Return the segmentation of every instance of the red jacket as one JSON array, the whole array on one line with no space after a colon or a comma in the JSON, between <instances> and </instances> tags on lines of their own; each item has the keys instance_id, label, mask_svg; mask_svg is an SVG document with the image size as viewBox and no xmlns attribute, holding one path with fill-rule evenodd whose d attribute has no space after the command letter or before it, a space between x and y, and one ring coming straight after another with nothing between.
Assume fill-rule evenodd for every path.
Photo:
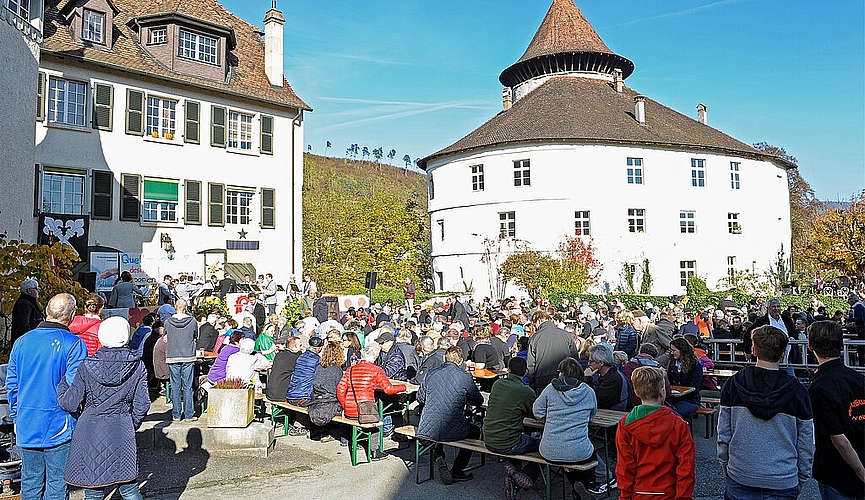
<instances>
[{"instance_id":1,"label":"red jacket","mask_svg":"<svg viewBox=\"0 0 865 500\"><path fill-rule=\"evenodd\" d=\"M369 401L375 401L375 391L378 386L386 393L392 395L406 391L406 386L402 384L391 384L381 367L364 360L346 370L336 389L337 397L343 409L345 417L356 418L358 414L357 405L355 401L355 393L358 402Z\"/></svg>"},{"instance_id":2,"label":"red jacket","mask_svg":"<svg viewBox=\"0 0 865 500\"><path fill-rule=\"evenodd\" d=\"M92 356L101 346L98 337L98 330L102 320L98 318L93 318L79 315L74 317L73 321L69 326L69 330L80 337L86 344L88 356Z\"/></svg>"},{"instance_id":3,"label":"red jacket","mask_svg":"<svg viewBox=\"0 0 865 500\"><path fill-rule=\"evenodd\" d=\"M684 420L667 407L663 407L626 425L627 416L622 418L619 423L616 439L618 458L616 473L620 500L646 500L651 499L692 500L695 486L695 448L689 426Z\"/></svg>"}]
</instances>

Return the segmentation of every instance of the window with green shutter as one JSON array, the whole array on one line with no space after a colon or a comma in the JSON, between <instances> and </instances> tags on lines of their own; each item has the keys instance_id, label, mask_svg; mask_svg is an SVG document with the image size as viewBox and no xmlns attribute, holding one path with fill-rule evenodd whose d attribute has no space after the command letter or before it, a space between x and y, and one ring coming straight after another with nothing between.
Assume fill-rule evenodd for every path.
<instances>
[{"instance_id":1,"label":"window with green shutter","mask_svg":"<svg viewBox=\"0 0 865 500\"><path fill-rule=\"evenodd\" d=\"M275 228L275 189L269 188L261 188L261 196L260 200L261 208L260 228L271 229Z\"/></svg>"},{"instance_id":2,"label":"window with green shutter","mask_svg":"<svg viewBox=\"0 0 865 500\"><path fill-rule=\"evenodd\" d=\"M113 189L113 174L109 171L93 171L92 176L92 190L93 194L91 214L92 219L111 220L112 216L113 200L112 201Z\"/></svg>"},{"instance_id":3,"label":"window with green shutter","mask_svg":"<svg viewBox=\"0 0 865 500\"><path fill-rule=\"evenodd\" d=\"M226 108L217 106L211 106L211 146L224 148L226 145Z\"/></svg>"},{"instance_id":4,"label":"window with green shutter","mask_svg":"<svg viewBox=\"0 0 865 500\"><path fill-rule=\"evenodd\" d=\"M200 144L200 102L192 101L187 100L185 103L185 123L184 142L195 144Z\"/></svg>"},{"instance_id":5,"label":"window with green shutter","mask_svg":"<svg viewBox=\"0 0 865 500\"><path fill-rule=\"evenodd\" d=\"M177 222L177 205L179 200L178 187L178 181L174 180L153 179L145 178L144 182L142 210L142 220L148 222Z\"/></svg>"},{"instance_id":6,"label":"window with green shutter","mask_svg":"<svg viewBox=\"0 0 865 500\"><path fill-rule=\"evenodd\" d=\"M260 124L260 152L263 154L273 154L273 117L266 115L261 115Z\"/></svg>"},{"instance_id":7,"label":"window with green shutter","mask_svg":"<svg viewBox=\"0 0 865 500\"><path fill-rule=\"evenodd\" d=\"M141 202L140 197L141 193L140 190L141 176L132 174L121 174L121 188L122 190L120 220L125 221L134 221L136 222L140 220L140 208Z\"/></svg>"},{"instance_id":8,"label":"window with green shutter","mask_svg":"<svg viewBox=\"0 0 865 500\"><path fill-rule=\"evenodd\" d=\"M126 125L126 133L132 135L137 135L142 136L144 133L144 109L145 95L143 92L130 89L127 89Z\"/></svg>"},{"instance_id":9,"label":"window with green shutter","mask_svg":"<svg viewBox=\"0 0 865 500\"><path fill-rule=\"evenodd\" d=\"M201 214L201 193L202 185L201 181L187 180L185 182L185 213L184 220L186 225L199 225L202 223Z\"/></svg>"},{"instance_id":10,"label":"window with green shutter","mask_svg":"<svg viewBox=\"0 0 865 500\"><path fill-rule=\"evenodd\" d=\"M43 121L45 117L45 97L46 75L40 72L39 71L37 81L37 104L36 121Z\"/></svg>"},{"instance_id":11,"label":"window with green shutter","mask_svg":"<svg viewBox=\"0 0 865 500\"><path fill-rule=\"evenodd\" d=\"M208 200L209 212L208 225L213 226L225 226L225 185L216 183L208 183L208 187L209 195Z\"/></svg>"},{"instance_id":12,"label":"window with green shutter","mask_svg":"<svg viewBox=\"0 0 865 500\"><path fill-rule=\"evenodd\" d=\"M95 83L93 91L93 128L101 130L111 131L113 128L113 86L102 83Z\"/></svg>"}]
</instances>

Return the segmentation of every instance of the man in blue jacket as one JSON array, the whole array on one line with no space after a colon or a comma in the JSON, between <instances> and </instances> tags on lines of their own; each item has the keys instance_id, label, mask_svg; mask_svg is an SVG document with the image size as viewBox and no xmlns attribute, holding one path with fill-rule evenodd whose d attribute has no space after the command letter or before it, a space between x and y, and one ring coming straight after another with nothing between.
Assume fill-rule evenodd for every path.
<instances>
[{"instance_id":1,"label":"man in blue jacket","mask_svg":"<svg viewBox=\"0 0 865 500\"><path fill-rule=\"evenodd\" d=\"M59 407L57 388L63 378L71 385L79 364L88 355L84 341L67 330L76 312L76 300L72 295L63 293L51 298L46 308L47 320L15 341L10 357L5 384L10 408L10 416L16 425L17 443L21 449L22 467L21 498L25 500L39 499L52 500L65 500L67 495L64 472L76 419Z\"/></svg>"}]
</instances>

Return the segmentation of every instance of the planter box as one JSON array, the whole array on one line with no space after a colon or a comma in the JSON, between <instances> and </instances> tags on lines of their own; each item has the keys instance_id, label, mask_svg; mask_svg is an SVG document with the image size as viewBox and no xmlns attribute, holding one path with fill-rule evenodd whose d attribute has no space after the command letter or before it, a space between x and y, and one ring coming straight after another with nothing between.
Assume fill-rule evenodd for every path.
<instances>
[{"instance_id":1,"label":"planter box","mask_svg":"<svg viewBox=\"0 0 865 500\"><path fill-rule=\"evenodd\" d=\"M208 394L207 427L219 427L244 428L248 426L253 419L254 413L254 388L242 389L219 389L211 388Z\"/></svg>"}]
</instances>

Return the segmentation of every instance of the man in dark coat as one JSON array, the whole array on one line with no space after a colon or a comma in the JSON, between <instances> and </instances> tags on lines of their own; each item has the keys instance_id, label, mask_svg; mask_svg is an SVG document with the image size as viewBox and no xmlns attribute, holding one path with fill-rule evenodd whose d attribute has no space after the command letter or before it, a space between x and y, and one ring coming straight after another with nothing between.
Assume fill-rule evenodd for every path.
<instances>
[{"instance_id":1,"label":"man in dark coat","mask_svg":"<svg viewBox=\"0 0 865 500\"><path fill-rule=\"evenodd\" d=\"M264 305L258 301L257 294L251 292L248 296L249 302L245 308L246 311L252 314L256 321L255 328L256 334L260 334L265 326L267 315Z\"/></svg>"},{"instance_id":2,"label":"man in dark coat","mask_svg":"<svg viewBox=\"0 0 865 500\"><path fill-rule=\"evenodd\" d=\"M232 278L226 274L224 278L219 281L219 297L224 299L227 293L236 293L237 282Z\"/></svg>"},{"instance_id":3,"label":"man in dark coat","mask_svg":"<svg viewBox=\"0 0 865 500\"><path fill-rule=\"evenodd\" d=\"M437 346L435 341L429 336L422 336L419 340L422 350L417 373L410 382L417 385L421 384L428 372L440 366L444 363L444 357L446 349L450 344L448 339L445 337L440 338Z\"/></svg>"},{"instance_id":4,"label":"man in dark coat","mask_svg":"<svg viewBox=\"0 0 865 500\"><path fill-rule=\"evenodd\" d=\"M466 329L470 326L468 312L465 305L459 299L458 295L453 295L451 298L452 302L450 307L449 314L453 319L452 322L460 321Z\"/></svg>"},{"instance_id":5,"label":"man in dark coat","mask_svg":"<svg viewBox=\"0 0 865 500\"><path fill-rule=\"evenodd\" d=\"M39 295L38 283L32 279L27 279L22 282L20 289L21 294L14 304L12 312L11 337L11 341L13 342L22 335L36 328L45 319L37 303Z\"/></svg>"},{"instance_id":6,"label":"man in dark coat","mask_svg":"<svg viewBox=\"0 0 865 500\"><path fill-rule=\"evenodd\" d=\"M660 354L655 359L665 370L670 360L670 344L675 326L668 318L667 314L662 314L660 319L656 324L652 324L645 314L639 315L635 313L635 322L634 326L640 335L641 343L649 343L654 345Z\"/></svg>"},{"instance_id":7,"label":"man in dark coat","mask_svg":"<svg viewBox=\"0 0 865 500\"><path fill-rule=\"evenodd\" d=\"M320 323L324 323L328 318L328 305L325 298L322 297L320 293L317 293L317 297L313 303L312 310L313 308L313 315Z\"/></svg>"},{"instance_id":8,"label":"man in dark coat","mask_svg":"<svg viewBox=\"0 0 865 500\"><path fill-rule=\"evenodd\" d=\"M418 390L417 400L424 405L417 430L417 435L440 443L468 438L480 438L480 428L469 423L464 414L464 407L468 404L479 405L483 403L483 399L470 374L459 368L463 361L462 352L458 347L450 347L445 354L445 364L430 371L425 377ZM460 449L450 469L446 466L443 444L437 444L435 450L435 461L442 483L448 485L455 481L466 481L472 479L472 474L463 472L471 456L471 450Z\"/></svg>"},{"instance_id":9,"label":"man in dark coat","mask_svg":"<svg viewBox=\"0 0 865 500\"><path fill-rule=\"evenodd\" d=\"M550 316L545 311L539 310L532 317L532 322L535 326L537 332L530 339L527 357L528 376L532 386L538 394L558 375L558 364L567 357L579 358L578 351L570 334L559 328L552 322Z\"/></svg>"},{"instance_id":10,"label":"man in dark coat","mask_svg":"<svg viewBox=\"0 0 865 500\"><path fill-rule=\"evenodd\" d=\"M795 326L791 318L786 315L781 315L781 306L780 301L776 298L771 298L767 303L767 314L756 319L752 325L745 331L743 349L747 360L751 360L751 351L752 343L751 334L753 330L761 326L770 325L784 332L789 338L795 331Z\"/></svg>"},{"instance_id":11,"label":"man in dark coat","mask_svg":"<svg viewBox=\"0 0 865 500\"><path fill-rule=\"evenodd\" d=\"M266 396L269 401L285 401L287 390L298 359L301 354L301 340L297 337L290 337L286 343L287 350L282 350L277 352L274 358L270 376L268 378L266 388Z\"/></svg>"},{"instance_id":12,"label":"man in dark coat","mask_svg":"<svg viewBox=\"0 0 865 500\"><path fill-rule=\"evenodd\" d=\"M199 327L199 336L197 342L197 349L202 349L208 352L212 352L219 334L215 327L215 324L218 318L218 315L212 313L207 316L206 322Z\"/></svg>"}]
</instances>

